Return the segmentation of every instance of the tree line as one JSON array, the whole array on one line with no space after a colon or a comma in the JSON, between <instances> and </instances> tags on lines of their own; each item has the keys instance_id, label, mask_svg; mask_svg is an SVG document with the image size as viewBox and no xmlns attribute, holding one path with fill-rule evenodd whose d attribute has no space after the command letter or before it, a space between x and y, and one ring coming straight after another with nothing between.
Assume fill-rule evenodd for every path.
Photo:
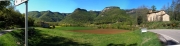
<instances>
[{"instance_id":1,"label":"tree line","mask_svg":"<svg viewBox=\"0 0 180 46\"><path fill-rule=\"evenodd\" d=\"M0 1L0 28L3 29L8 29L18 27L24 27L25 25L25 17L24 16L26 15L21 13L17 10L16 10L14 5L9 1ZM28 24L29 26L33 26L34 24L34 20L32 18L28 17Z\"/></svg>"}]
</instances>

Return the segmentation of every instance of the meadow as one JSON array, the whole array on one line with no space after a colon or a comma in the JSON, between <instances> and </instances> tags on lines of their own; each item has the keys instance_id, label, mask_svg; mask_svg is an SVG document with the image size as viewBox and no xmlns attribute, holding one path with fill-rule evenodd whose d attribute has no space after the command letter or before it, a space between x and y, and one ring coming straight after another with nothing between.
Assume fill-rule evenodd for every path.
<instances>
[{"instance_id":1,"label":"meadow","mask_svg":"<svg viewBox=\"0 0 180 46\"><path fill-rule=\"evenodd\" d=\"M34 31L34 33L29 33L28 42L29 42L29 46L117 46L115 45L124 46L161 46L159 41L156 35L157 34L151 33L153 32L141 33L139 29L134 31L129 31L124 33L108 34L95 34L89 33L75 32L72 31L76 30L92 30L96 28L84 27L62 27L58 26L54 29L50 29L46 28L37 27L36 26L34 30L30 30L30 31ZM0 37L0 46L23 46L24 42L24 39L22 31L24 30L14 30L14 31L7 33L1 36Z\"/></svg>"}]
</instances>

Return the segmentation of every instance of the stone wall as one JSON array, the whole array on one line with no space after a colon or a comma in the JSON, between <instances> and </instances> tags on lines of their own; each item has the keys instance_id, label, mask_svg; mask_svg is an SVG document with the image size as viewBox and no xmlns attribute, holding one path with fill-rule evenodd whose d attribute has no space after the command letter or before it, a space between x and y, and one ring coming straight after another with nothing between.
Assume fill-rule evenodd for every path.
<instances>
[{"instance_id":1,"label":"stone wall","mask_svg":"<svg viewBox=\"0 0 180 46\"><path fill-rule=\"evenodd\" d=\"M163 15L163 21L171 21L169 19L169 15L168 14L164 14L166 15Z\"/></svg>"}]
</instances>

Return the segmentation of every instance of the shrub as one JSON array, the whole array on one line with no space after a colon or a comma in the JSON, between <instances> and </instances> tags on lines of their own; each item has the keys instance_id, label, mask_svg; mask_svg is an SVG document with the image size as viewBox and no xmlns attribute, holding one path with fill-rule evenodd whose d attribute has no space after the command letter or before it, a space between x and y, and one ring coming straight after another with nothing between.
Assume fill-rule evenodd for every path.
<instances>
[{"instance_id":1,"label":"shrub","mask_svg":"<svg viewBox=\"0 0 180 46\"><path fill-rule=\"evenodd\" d=\"M35 22L34 25L36 27L41 27L41 23L39 22Z\"/></svg>"},{"instance_id":2,"label":"shrub","mask_svg":"<svg viewBox=\"0 0 180 46\"><path fill-rule=\"evenodd\" d=\"M46 22L50 25L53 25L58 26L58 22Z\"/></svg>"},{"instance_id":3,"label":"shrub","mask_svg":"<svg viewBox=\"0 0 180 46\"><path fill-rule=\"evenodd\" d=\"M28 28L28 35L29 37L33 36L33 34L37 33L35 32L35 28ZM21 35L25 36L25 29L20 29L22 30L21 33L20 31Z\"/></svg>"},{"instance_id":4,"label":"shrub","mask_svg":"<svg viewBox=\"0 0 180 46\"><path fill-rule=\"evenodd\" d=\"M158 28L163 29L168 29L166 28L170 29L175 28L179 28L180 24L179 25L180 22L176 21L172 21L168 22L148 22L144 24L145 26L146 27L152 29L160 29ZM143 23L142 25L140 25L142 28Z\"/></svg>"},{"instance_id":5,"label":"shrub","mask_svg":"<svg viewBox=\"0 0 180 46\"><path fill-rule=\"evenodd\" d=\"M5 22L4 21L0 21L0 28L4 28L5 26Z\"/></svg>"},{"instance_id":6,"label":"shrub","mask_svg":"<svg viewBox=\"0 0 180 46\"><path fill-rule=\"evenodd\" d=\"M8 28L10 29L19 28L21 26L17 25L13 25Z\"/></svg>"}]
</instances>

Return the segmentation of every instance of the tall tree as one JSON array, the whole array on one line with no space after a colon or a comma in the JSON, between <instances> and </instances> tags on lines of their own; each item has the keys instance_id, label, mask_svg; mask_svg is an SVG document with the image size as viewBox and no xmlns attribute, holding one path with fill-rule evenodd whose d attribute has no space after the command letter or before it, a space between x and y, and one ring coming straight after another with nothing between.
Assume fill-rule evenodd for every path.
<instances>
[{"instance_id":1,"label":"tall tree","mask_svg":"<svg viewBox=\"0 0 180 46\"><path fill-rule=\"evenodd\" d=\"M169 15L170 8L169 3L167 5L167 9L166 11Z\"/></svg>"},{"instance_id":2,"label":"tall tree","mask_svg":"<svg viewBox=\"0 0 180 46\"><path fill-rule=\"evenodd\" d=\"M140 25L143 21L142 16L138 16L137 19L137 24Z\"/></svg>"},{"instance_id":3,"label":"tall tree","mask_svg":"<svg viewBox=\"0 0 180 46\"><path fill-rule=\"evenodd\" d=\"M174 9L175 5L175 1L173 0L172 1L172 3L170 7L170 13L169 13L171 17L171 20L175 20Z\"/></svg>"},{"instance_id":4,"label":"tall tree","mask_svg":"<svg viewBox=\"0 0 180 46\"><path fill-rule=\"evenodd\" d=\"M138 23L136 24L140 24L147 21L147 12L149 11L147 6L143 5L141 6L140 6L135 10L135 14L134 15L136 16L136 20L134 20Z\"/></svg>"},{"instance_id":5,"label":"tall tree","mask_svg":"<svg viewBox=\"0 0 180 46\"><path fill-rule=\"evenodd\" d=\"M156 11L156 6L154 5L150 8L152 8L152 11Z\"/></svg>"},{"instance_id":6,"label":"tall tree","mask_svg":"<svg viewBox=\"0 0 180 46\"><path fill-rule=\"evenodd\" d=\"M160 9L162 10L166 10L167 9L165 5Z\"/></svg>"},{"instance_id":7,"label":"tall tree","mask_svg":"<svg viewBox=\"0 0 180 46\"><path fill-rule=\"evenodd\" d=\"M172 11L171 19L172 17L174 21L175 20L179 21L180 19L180 15L179 17L180 11L180 2L179 4L180 0L172 0L171 9L171 13Z\"/></svg>"},{"instance_id":8,"label":"tall tree","mask_svg":"<svg viewBox=\"0 0 180 46\"><path fill-rule=\"evenodd\" d=\"M175 6L174 13L174 14L176 18L174 19L179 21L180 19L180 15L179 17L180 11L180 2L179 4L180 0L175 0L176 4Z\"/></svg>"}]
</instances>

